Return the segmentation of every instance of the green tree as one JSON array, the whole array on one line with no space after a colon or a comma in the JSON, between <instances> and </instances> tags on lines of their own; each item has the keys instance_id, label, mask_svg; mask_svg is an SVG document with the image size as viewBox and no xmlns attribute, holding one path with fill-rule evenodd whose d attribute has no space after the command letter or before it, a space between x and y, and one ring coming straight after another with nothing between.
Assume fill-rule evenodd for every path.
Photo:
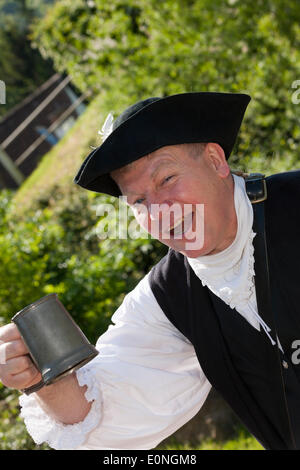
<instances>
[{"instance_id":1,"label":"green tree","mask_svg":"<svg viewBox=\"0 0 300 470\"><path fill-rule=\"evenodd\" d=\"M109 2L103 0L75 1L59 0L42 21L34 27L33 40L45 58L51 58L58 70L72 75L75 84L83 90L92 89L95 93L104 89L116 112L121 112L124 94L129 102L151 95L164 95L183 92L208 91L246 92L253 96L239 140L239 153L233 156L232 163L238 162L242 153L245 167L249 162L244 154L268 171L271 162L284 155L287 167L292 167L298 159L297 152L300 136L299 124L300 110L292 101L293 91L292 85L300 76L300 12L297 0L214 0L168 0L160 2L152 0L113 0Z\"/></svg>"}]
</instances>

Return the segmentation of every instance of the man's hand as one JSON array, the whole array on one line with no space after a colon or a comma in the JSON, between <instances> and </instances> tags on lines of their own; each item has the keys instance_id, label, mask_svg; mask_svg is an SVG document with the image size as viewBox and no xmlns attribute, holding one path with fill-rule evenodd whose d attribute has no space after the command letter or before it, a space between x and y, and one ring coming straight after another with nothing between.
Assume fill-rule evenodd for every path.
<instances>
[{"instance_id":1,"label":"man's hand","mask_svg":"<svg viewBox=\"0 0 300 470\"><path fill-rule=\"evenodd\" d=\"M0 328L0 381L7 387L21 390L29 387L39 382L42 378L40 373L35 366L28 355L28 350L23 341L15 324L11 323ZM73 424L82 421L90 410L91 403L85 399L86 386L79 386L75 373L74 372L55 383L44 387L34 394L43 410L55 419L65 424Z\"/></svg>"},{"instance_id":2,"label":"man's hand","mask_svg":"<svg viewBox=\"0 0 300 470\"><path fill-rule=\"evenodd\" d=\"M13 322L0 328L0 381L7 387L17 389L23 389L31 386L39 382L42 378L40 373L33 363L28 354L28 350L24 343L16 326Z\"/></svg>"}]
</instances>

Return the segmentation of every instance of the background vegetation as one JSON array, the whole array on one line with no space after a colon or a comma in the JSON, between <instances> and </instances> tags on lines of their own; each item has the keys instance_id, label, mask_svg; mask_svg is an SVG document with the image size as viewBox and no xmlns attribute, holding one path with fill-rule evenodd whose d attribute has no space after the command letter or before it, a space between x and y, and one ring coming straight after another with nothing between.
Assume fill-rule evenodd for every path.
<instances>
[{"instance_id":1,"label":"background vegetation","mask_svg":"<svg viewBox=\"0 0 300 470\"><path fill-rule=\"evenodd\" d=\"M54 73L52 61L43 59L38 49L33 48L29 36L30 26L35 19L40 18L45 14L47 6L52 4L54 0L0 0L0 80L4 81L6 85L6 106L0 106L0 119L8 110L16 105L33 91Z\"/></svg>"},{"instance_id":2,"label":"background vegetation","mask_svg":"<svg viewBox=\"0 0 300 470\"><path fill-rule=\"evenodd\" d=\"M71 0L58 0L35 20L32 16L29 23L31 45L57 71L70 75L74 84L82 91L92 90L91 103L70 132L46 155L37 169L16 193L2 191L0 195L0 322L6 324L14 313L43 295L55 292L93 343L109 324L111 315L125 295L165 252L165 247L152 240L106 240L101 242L97 236L96 204L112 199L75 187L72 180L80 164L92 147L101 144L96 134L110 110L117 114L138 99L192 91L220 91L249 93L252 98L230 161L233 168L270 173L299 168L300 107L295 82L300 79L300 13L297 0L214 0L168 0L161 2L150 0ZM18 414L17 393L0 386L0 449L37 448L26 432ZM259 444L242 430L237 441L225 444L213 442L200 443L202 448L259 448ZM14 59L8 58L5 64L13 64ZM3 74L0 57L0 79ZM41 83L46 77L41 72ZM178 445L171 441L174 449Z\"/></svg>"}]
</instances>

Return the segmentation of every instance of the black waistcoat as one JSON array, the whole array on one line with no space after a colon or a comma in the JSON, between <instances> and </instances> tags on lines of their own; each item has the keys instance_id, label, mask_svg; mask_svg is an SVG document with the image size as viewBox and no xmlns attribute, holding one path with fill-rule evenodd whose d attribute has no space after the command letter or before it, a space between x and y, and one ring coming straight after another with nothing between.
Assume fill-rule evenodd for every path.
<instances>
[{"instance_id":1,"label":"black waistcoat","mask_svg":"<svg viewBox=\"0 0 300 470\"><path fill-rule=\"evenodd\" d=\"M221 394L249 430L266 449L300 449L300 367L295 360L299 358L294 341L299 340L298 350L300 350L300 170L269 176L267 180L268 198L266 204L266 234L268 249L272 303L279 339L285 354L280 354L280 360L286 367L279 367L278 353L263 330L259 331L250 325L236 310L232 309L206 287L204 287L191 268L185 256L172 250L153 268L150 274L150 282L151 288L159 304L167 317L192 343L203 371L210 382ZM285 395L282 391L281 374L285 385ZM293 438L290 432L291 427L293 431Z\"/></svg>"}]
</instances>

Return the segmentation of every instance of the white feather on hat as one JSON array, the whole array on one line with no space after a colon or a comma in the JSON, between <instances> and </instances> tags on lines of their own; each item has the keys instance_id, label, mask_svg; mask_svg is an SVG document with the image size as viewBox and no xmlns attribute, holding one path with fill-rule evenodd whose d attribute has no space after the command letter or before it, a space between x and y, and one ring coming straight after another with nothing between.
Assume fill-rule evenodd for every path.
<instances>
[{"instance_id":1,"label":"white feather on hat","mask_svg":"<svg viewBox=\"0 0 300 470\"><path fill-rule=\"evenodd\" d=\"M113 120L114 120L112 112L110 112L106 118L104 123L102 127L98 132L102 137L102 142L104 142L106 138L110 135L113 129Z\"/></svg>"}]
</instances>

